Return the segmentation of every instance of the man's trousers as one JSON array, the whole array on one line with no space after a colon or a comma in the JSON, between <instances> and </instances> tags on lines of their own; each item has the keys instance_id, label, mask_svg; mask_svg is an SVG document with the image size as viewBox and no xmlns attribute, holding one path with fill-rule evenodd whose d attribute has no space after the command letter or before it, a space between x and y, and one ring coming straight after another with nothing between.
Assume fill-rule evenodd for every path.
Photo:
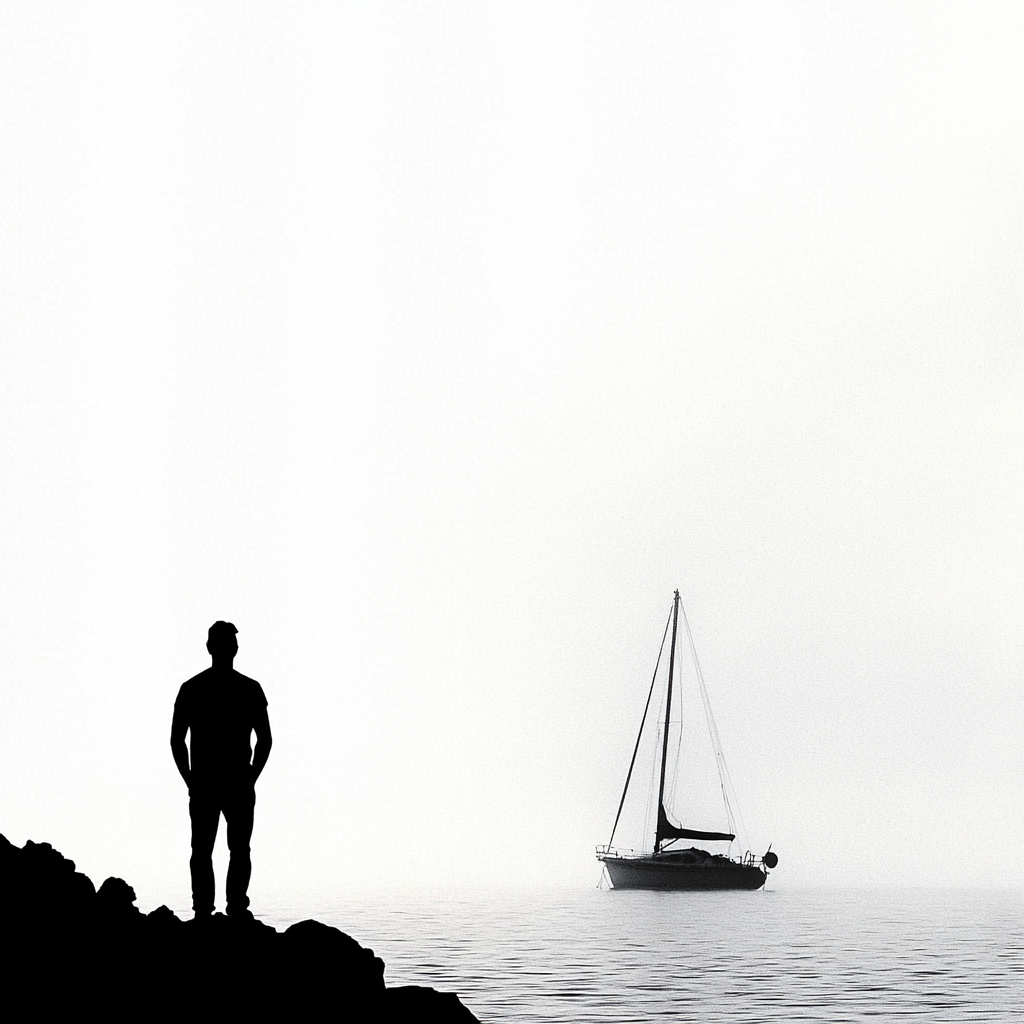
<instances>
[{"instance_id":1,"label":"man's trousers","mask_svg":"<svg viewBox=\"0 0 1024 1024\"><path fill-rule=\"evenodd\" d=\"M190 791L189 810L192 828L192 848L190 864L194 912L199 916L214 912L215 885L212 857L221 812L227 822L227 841L230 855L226 886L227 914L234 914L246 911L249 905L247 891L251 873L250 842L253 826L255 794L253 786L229 787L193 787Z\"/></svg>"}]
</instances>

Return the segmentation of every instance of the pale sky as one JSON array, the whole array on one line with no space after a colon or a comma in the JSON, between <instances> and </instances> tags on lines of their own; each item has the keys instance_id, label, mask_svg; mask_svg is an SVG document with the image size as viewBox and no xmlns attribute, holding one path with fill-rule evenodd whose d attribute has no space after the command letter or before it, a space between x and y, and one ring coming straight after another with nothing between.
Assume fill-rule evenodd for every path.
<instances>
[{"instance_id":1,"label":"pale sky","mask_svg":"<svg viewBox=\"0 0 1024 1024\"><path fill-rule=\"evenodd\" d=\"M206 627L220 617L239 626L238 669L264 684L276 743L257 795L253 904L287 890L597 883L593 846L607 840L674 588L685 600L752 850L780 853L772 884L1020 884L1024 862L1022 427L1024 255L1024 9L1018 3L680 3L600 4L5 4L0 11L0 833L54 843L94 877L125 876L147 909L188 888L188 799L167 745L177 686L206 666Z\"/></svg>"}]
</instances>

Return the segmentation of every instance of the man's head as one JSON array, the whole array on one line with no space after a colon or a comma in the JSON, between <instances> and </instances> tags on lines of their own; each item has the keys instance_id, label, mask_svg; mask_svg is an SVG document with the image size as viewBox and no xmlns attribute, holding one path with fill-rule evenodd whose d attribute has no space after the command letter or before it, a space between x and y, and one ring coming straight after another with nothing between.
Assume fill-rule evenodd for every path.
<instances>
[{"instance_id":1,"label":"man's head","mask_svg":"<svg viewBox=\"0 0 1024 1024\"><path fill-rule=\"evenodd\" d=\"M237 653L238 647L236 638L237 630L233 623L219 620L209 628L207 646L208 651L215 662L231 661Z\"/></svg>"}]
</instances>

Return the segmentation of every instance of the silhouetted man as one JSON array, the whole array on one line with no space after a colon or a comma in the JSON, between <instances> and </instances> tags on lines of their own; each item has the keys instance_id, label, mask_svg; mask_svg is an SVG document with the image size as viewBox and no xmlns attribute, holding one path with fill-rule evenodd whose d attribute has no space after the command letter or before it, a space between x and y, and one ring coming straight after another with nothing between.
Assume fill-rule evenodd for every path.
<instances>
[{"instance_id":1,"label":"silhouetted man","mask_svg":"<svg viewBox=\"0 0 1024 1024\"><path fill-rule=\"evenodd\" d=\"M198 919L213 914L215 889L212 855L221 812L225 816L230 857L226 886L228 915L249 915L247 890L251 872L250 848L255 798L254 784L268 760L272 742L265 695L259 683L233 670L233 660L238 650L235 625L219 620L209 628L207 647L213 666L182 684L175 702L170 745L179 773L189 787L192 848L190 863L194 913ZM255 757L250 745L253 730L256 734ZM191 730L189 750L184 739Z\"/></svg>"}]
</instances>

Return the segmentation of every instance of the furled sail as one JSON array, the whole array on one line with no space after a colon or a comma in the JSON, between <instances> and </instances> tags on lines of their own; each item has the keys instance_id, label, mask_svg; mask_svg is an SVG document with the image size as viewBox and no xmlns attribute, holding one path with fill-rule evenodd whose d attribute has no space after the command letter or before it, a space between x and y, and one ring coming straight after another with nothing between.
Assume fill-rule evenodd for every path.
<instances>
[{"instance_id":1,"label":"furled sail","mask_svg":"<svg viewBox=\"0 0 1024 1024\"><path fill-rule=\"evenodd\" d=\"M656 844L659 848L662 841L680 838L684 838L711 841L719 840L724 841L731 841L735 839L735 835L726 833L686 829L675 826L669 820L663 806L659 804Z\"/></svg>"}]
</instances>

